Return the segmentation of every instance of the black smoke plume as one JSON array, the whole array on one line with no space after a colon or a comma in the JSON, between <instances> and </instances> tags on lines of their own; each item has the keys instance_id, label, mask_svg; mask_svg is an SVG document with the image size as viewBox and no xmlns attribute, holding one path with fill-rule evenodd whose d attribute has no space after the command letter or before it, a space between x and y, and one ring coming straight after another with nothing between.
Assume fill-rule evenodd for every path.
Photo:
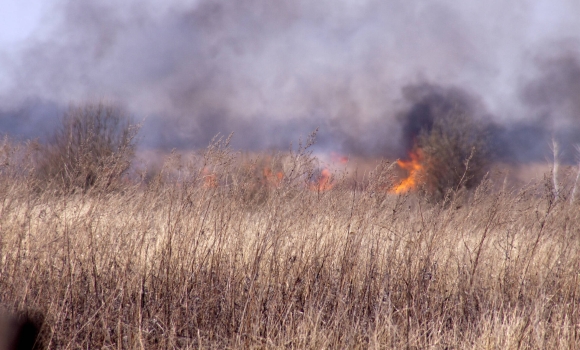
<instances>
[{"instance_id":1,"label":"black smoke plume","mask_svg":"<svg viewBox=\"0 0 580 350\"><path fill-rule=\"evenodd\" d=\"M444 87L427 83L415 85L407 86L403 88L403 95L406 101L409 105L407 109L400 114L399 118L402 124L402 142L405 152L411 151L415 145L421 132L429 133L437 119L441 120L446 119L451 123L454 114L460 114L464 115L468 118L479 119L483 118L484 108L479 104L475 98L471 96L465 91L456 87Z\"/></svg>"}]
</instances>

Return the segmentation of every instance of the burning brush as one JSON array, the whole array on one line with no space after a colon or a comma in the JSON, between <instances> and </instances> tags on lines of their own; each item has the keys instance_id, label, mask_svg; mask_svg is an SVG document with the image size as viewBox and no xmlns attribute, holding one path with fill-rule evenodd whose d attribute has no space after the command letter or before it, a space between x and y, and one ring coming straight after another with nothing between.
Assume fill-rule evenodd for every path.
<instances>
[{"instance_id":1,"label":"burning brush","mask_svg":"<svg viewBox=\"0 0 580 350\"><path fill-rule=\"evenodd\" d=\"M264 167L263 172L263 184L268 186L275 187L275 188L280 186L284 178L284 173L281 171L274 173L271 168L267 167Z\"/></svg>"},{"instance_id":2,"label":"burning brush","mask_svg":"<svg viewBox=\"0 0 580 350\"><path fill-rule=\"evenodd\" d=\"M390 193L401 194L411 191L416 189L418 185L420 179L423 175L424 167L422 163L423 159L423 151L419 148L415 147L409 154L409 160L397 160L397 165L408 172L408 176L404 179L397 185L396 185L389 190Z\"/></svg>"},{"instance_id":3,"label":"burning brush","mask_svg":"<svg viewBox=\"0 0 580 350\"><path fill-rule=\"evenodd\" d=\"M311 182L308 188L312 191L320 192L324 192L329 190L332 189L334 185L332 181L332 175L329 169L325 168L324 168L316 178L315 181Z\"/></svg>"}]
</instances>

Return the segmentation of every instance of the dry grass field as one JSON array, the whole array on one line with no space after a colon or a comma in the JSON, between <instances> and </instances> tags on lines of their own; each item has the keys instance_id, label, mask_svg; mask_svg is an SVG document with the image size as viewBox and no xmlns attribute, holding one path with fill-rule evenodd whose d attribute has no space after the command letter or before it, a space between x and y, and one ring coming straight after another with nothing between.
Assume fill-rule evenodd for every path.
<instances>
[{"instance_id":1,"label":"dry grass field","mask_svg":"<svg viewBox=\"0 0 580 350\"><path fill-rule=\"evenodd\" d=\"M21 159L27 155L4 146L0 182L0 301L5 312L43 315L42 346L53 349L256 348L279 349L580 349L580 205L571 198L574 176L563 178L556 194L550 177L515 189L490 175L473 191L450 191L443 200L434 201L419 191L397 195L388 192L396 182L393 164L381 163L361 180L353 182L351 174L320 172L315 158L304 147L294 153L243 160L218 141L192 162L173 156L160 173L145 181L127 180L105 190L97 184L90 189L64 192L49 188L41 191Z\"/></svg>"}]
</instances>

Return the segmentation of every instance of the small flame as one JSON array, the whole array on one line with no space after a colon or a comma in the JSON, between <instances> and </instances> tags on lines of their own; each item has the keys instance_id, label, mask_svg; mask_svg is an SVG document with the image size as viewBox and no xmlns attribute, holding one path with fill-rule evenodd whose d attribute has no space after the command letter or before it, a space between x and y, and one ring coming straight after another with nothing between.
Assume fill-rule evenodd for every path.
<instances>
[{"instance_id":1,"label":"small flame","mask_svg":"<svg viewBox=\"0 0 580 350\"><path fill-rule=\"evenodd\" d=\"M310 190L319 192L331 190L334 185L335 184L331 183L332 177L330 170L326 169L323 169L318 177L317 181L311 184L310 186Z\"/></svg>"},{"instance_id":2,"label":"small flame","mask_svg":"<svg viewBox=\"0 0 580 350\"><path fill-rule=\"evenodd\" d=\"M418 182L420 176L423 170L423 166L421 163L423 156L421 149L417 148L409 153L409 160L397 160L398 166L408 172L408 176L404 179L397 185L390 189L390 193L402 194L410 191L416 189Z\"/></svg>"},{"instance_id":3,"label":"small flame","mask_svg":"<svg viewBox=\"0 0 580 350\"><path fill-rule=\"evenodd\" d=\"M204 181L204 185L202 185L206 188L216 188L218 187L218 183L216 174L211 172L206 168L205 167L202 171Z\"/></svg>"},{"instance_id":4,"label":"small flame","mask_svg":"<svg viewBox=\"0 0 580 350\"><path fill-rule=\"evenodd\" d=\"M341 164L345 164L348 163L349 159L349 157L335 152L331 152L330 155L332 162Z\"/></svg>"},{"instance_id":5,"label":"small flame","mask_svg":"<svg viewBox=\"0 0 580 350\"><path fill-rule=\"evenodd\" d=\"M266 166L263 170L263 172L264 180L265 184L276 187L280 186L281 183L284 177L284 173L282 172L278 172L274 174L270 168Z\"/></svg>"}]
</instances>

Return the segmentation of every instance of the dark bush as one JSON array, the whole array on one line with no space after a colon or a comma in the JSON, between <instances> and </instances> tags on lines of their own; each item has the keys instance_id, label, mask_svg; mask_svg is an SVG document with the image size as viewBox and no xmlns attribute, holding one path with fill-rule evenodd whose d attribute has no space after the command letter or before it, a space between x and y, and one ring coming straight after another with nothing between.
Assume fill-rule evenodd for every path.
<instances>
[{"instance_id":1,"label":"dark bush","mask_svg":"<svg viewBox=\"0 0 580 350\"><path fill-rule=\"evenodd\" d=\"M463 188L471 188L478 185L488 170L490 156L486 131L483 124L466 113L459 110L455 110L447 115L436 119L431 129L422 131L417 140L417 145L421 149L423 161L423 181L427 192L437 198L441 198L450 190L459 190Z\"/></svg>"},{"instance_id":2,"label":"dark bush","mask_svg":"<svg viewBox=\"0 0 580 350\"><path fill-rule=\"evenodd\" d=\"M94 104L89 103L81 106L71 106L64 115L61 123L49 141L46 147L40 151L37 169L37 173L41 184L46 185L52 184L66 191L81 189L85 190L96 187L104 189L110 189L114 187L129 168L134 157L138 127L132 124L130 118L118 107L102 103Z\"/></svg>"}]
</instances>

